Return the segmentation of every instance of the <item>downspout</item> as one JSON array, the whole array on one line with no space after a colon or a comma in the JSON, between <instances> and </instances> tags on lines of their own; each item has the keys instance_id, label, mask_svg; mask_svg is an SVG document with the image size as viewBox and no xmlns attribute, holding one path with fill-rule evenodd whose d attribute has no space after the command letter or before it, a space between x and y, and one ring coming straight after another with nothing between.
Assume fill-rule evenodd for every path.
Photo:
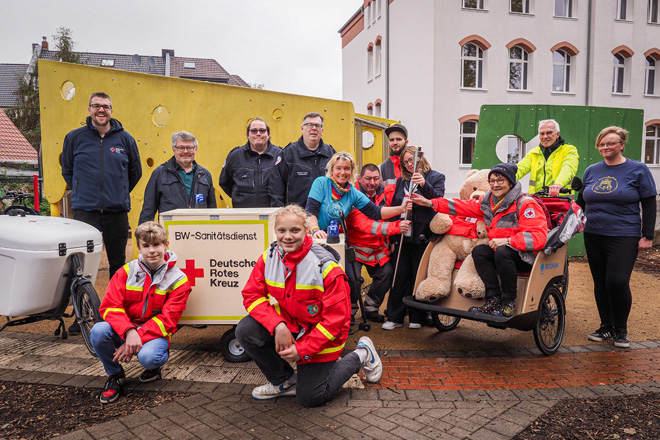
<instances>
[{"instance_id":1,"label":"downspout","mask_svg":"<svg viewBox=\"0 0 660 440\"><path fill-rule=\"evenodd\" d=\"M390 15L389 0L384 0L386 4L386 34L385 38L386 42L386 78L385 103L386 101L385 117L388 118L390 117L389 111L390 105L390 79L389 75L390 57L390 46L389 42L390 38L390 28L389 23Z\"/></svg>"},{"instance_id":2,"label":"downspout","mask_svg":"<svg viewBox=\"0 0 660 440\"><path fill-rule=\"evenodd\" d=\"M588 106L590 102L589 98L590 94L590 87L591 65L591 40L592 18L592 0L588 0L588 17L587 40L587 46L586 77L585 100L585 106Z\"/></svg>"}]
</instances>

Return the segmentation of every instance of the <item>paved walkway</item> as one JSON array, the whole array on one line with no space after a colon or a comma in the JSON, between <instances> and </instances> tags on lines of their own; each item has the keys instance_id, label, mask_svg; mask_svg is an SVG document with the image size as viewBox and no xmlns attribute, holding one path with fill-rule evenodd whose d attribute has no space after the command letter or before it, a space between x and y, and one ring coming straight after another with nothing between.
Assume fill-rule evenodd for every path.
<instances>
[{"instance_id":1,"label":"paved walkway","mask_svg":"<svg viewBox=\"0 0 660 440\"><path fill-rule=\"evenodd\" d=\"M59 439L187 439L191 438L338 439L399 438L464 439L510 439L560 400L576 397L619 396L660 391L660 341L631 344L631 350L622 350L603 344L563 348L554 356L542 357L536 349L451 352L436 351L383 353L384 374L380 384L365 386L355 378L324 407L313 409L301 408L293 397L258 403L249 396L254 385L263 383L264 378L253 363L239 364L226 363L219 354L192 347L174 345L165 375L166 379L148 384L139 384L140 365L134 362L126 368L129 388L190 392L190 397L99 425L84 427ZM64 341L53 337L16 332L2 332L0 336L0 380L101 388L106 380L100 363L89 355L79 337Z\"/></svg>"}]
</instances>

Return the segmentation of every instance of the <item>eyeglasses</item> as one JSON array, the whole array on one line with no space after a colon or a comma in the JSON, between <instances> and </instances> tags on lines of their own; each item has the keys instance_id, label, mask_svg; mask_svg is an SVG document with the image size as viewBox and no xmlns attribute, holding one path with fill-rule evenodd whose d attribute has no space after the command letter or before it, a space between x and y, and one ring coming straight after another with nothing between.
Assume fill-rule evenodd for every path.
<instances>
[{"instance_id":1,"label":"eyeglasses","mask_svg":"<svg viewBox=\"0 0 660 440\"><path fill-rule=\"evenodd\" d=\"M304 122L303 126L308 128L310 129L314 128L315 129L321 129L323 126L323 124L305 123Z\"/></svg>"},{"instance_id":2,"label":"eyeglasses","mask_svg":"<svg viewBox=\"0 0 660 440\"><path fill-rule=\"evenodd\" d=\"M176 146L174 147L177 152L184 152L182 151L190 152L194 151L197 147L193 146Z\"/></svg>"},{"instance_id":3,"label":"eyeglasses","mask_svg":"<svg viewBox=\"0 0 660 440\"><path fill-rule=\"evenodd\" d=\"M113 108L112 107L111 105L92 104L91 103L90 107L95 110L98 110L102 108L103 110L107 111Z\"/></svg>"},{"instance_id":4,"label":"eyeglasses","mask_svg":"<svg viewBox=\"0 0 660 440\"><path fill-rule=\"evenodd\" d=\"M488 182L490 186L499 185L497 186L502 186L506 180L507 179L497 179L495 180L489 180Z\"/></svg>"},{"instance_id":5,"label":"eyeglasses","mask_svg":"<svg viewBox=\"0 0 660 440\"><path fill-rule=\"evenodd\" d=\"M607 147L610 148L618 144L621 144L621 141L616 141L618 142L610 142L597 144L598 149L599 148L603 148Z\"/></svg>"},{"instance_id":6,"label":"eyeglasses","mask_svg":"<svg viewBox=\"0 0 660 440\"><path fill-rule=\"evenodd\" d=\"M258 129L254 128L255 129L251 129L248 131L252 134L256 134L259 133L259 134L263 134L267 133L267 129L266 128L262 128Z\"/></svg>"},{"instance_id":7,"label":"eyeglasses","mask_svg":"<svg viewBox=\"0 0 660 440\"><path fill-rule=\"evenodd\" d=\"M414 163L414 158L410 158L410 159L403 161L404 166L413 165Z\"/></svg>"}]
</instances>

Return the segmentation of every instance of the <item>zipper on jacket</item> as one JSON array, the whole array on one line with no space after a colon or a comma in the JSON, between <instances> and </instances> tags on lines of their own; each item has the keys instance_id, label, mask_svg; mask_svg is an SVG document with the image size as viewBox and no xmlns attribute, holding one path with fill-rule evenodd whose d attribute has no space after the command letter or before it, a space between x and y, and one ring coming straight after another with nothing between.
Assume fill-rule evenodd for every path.
<instances>
[{"instance_id":1,"label":"zipper on jacket","mask_svg":"<svg viewBox=\"0 0 660 440\"><path fill-rule=\"evenodd\" d=\"M255 182L256 200L258 204L261 198L261 166L260 168L261 162L261 155L259 155L257 165L256 175L254 181L253 179L254 184Z\"/></svg>"},{"instance_id":2,"label":"zipper on jacket","mask_svg":"<svg viewBox=\"0 0 660 440\"><path fill-rule=\"evenodd\" d=\"M100 158L101 156L100 166L100 212L103 213L104 203L104 162L103 139L101 136L100 145Z\"/></svg>"}]
</instances>

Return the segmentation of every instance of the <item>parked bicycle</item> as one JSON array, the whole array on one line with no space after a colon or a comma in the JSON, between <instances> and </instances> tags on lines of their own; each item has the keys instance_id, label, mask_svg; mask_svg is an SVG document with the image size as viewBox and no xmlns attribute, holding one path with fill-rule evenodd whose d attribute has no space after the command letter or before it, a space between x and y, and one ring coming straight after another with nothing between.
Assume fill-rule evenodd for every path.
<instances>
[{"instance_id":1,"label":"parked bicycle","mask_svg":"<svg viewBox=\"0 0 660 440\"><path fill-rule=\"evenodd\" d=\"M20 216L31 215L39 215L38 211L32 207L27 205L28 200L32 200L35 198L34 194L28 193L22 193L14 191L9 191L0 197L0 201L2 204L2 210L0 210L0 215ZM11 205L6 206L5 200L11 200Z\"/></svg>"}]
</instances>

